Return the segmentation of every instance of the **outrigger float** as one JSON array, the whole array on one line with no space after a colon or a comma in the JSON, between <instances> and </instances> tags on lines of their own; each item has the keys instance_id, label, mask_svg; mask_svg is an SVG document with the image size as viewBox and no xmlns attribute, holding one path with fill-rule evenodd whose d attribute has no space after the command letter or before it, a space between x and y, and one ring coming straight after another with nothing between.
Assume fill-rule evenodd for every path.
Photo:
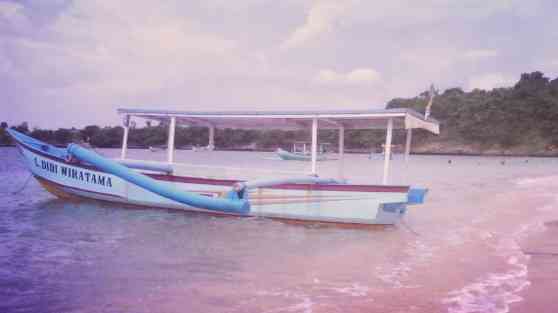
<instances>
[{"instance_id":1,"label":"outrigger float","mask_svg":"<svg viewBox=\"0 0 558 313\"><path fill-rule=\"evenodd\" d=\"M237 216L253 216L307 221L366 224L394 224L402 217L408 204L418 204L423 202L427 189L388 184L392 134L394 128L407 130L405 157L407 161L410 151L412 130L418 128L439 134L439 123L434 119L423 116L411 109L398 109L334 112L328 111L294 112L192 112L157 110L119 109L118 113L123 116L124 132L120 159L109 159L76 144L71 144L66 148L58 148L13 130L8 130L25 158L27 167L44 188L58 197L78 197L152 207L169 208ZM174 161L175 151L174 139L176 124L190 126L204 126L209 128L209 147L214 147L215 128L258 129L277 129L292 130L311 127L312 137L310 156L311 171L305 175L286 178L277 178L246 180L224 177L219 179L202 175L193 175ZM349 184L343 177L344 133L346 129L387 129L386 137L382 185ZM159 121L169 125L166 163L127 159L127 144L131 117ZM318 177L318 127L322 129L337 129L339 133L339 145L338 154L341 179Z\"/></svg>"}]
</instances>

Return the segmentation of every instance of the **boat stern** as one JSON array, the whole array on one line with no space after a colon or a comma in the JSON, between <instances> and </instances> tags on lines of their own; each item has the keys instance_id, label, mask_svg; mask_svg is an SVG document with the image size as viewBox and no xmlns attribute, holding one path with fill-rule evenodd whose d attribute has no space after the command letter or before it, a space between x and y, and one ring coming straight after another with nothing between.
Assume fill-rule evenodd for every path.
<instances>
[{"instance_id":1,"label":"boat stern","mask_svg":"<svg viewBox=\"0 0 558 313\"><path fill-rule=\"evenodd\" d=\"M425 188L410 188L408 194L407 204L411 205L420 204L424 203L426 194L429 190Z\"/></svg>"}]
</instances>

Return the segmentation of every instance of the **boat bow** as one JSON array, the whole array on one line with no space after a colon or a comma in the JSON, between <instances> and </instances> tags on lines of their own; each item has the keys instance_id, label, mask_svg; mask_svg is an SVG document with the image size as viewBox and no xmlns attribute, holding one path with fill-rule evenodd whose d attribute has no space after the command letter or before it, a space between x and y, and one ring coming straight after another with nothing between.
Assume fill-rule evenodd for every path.
<instances>
[{"instance_id":1,"label":"boat bow","mask_svg":"<svg viewBox=\"0 0 558 313\"><path fill-rule=\"evenodd\" d=\"M87 162L104 171L161 196L181 203L195 207L209 210L229 213L246 214L250 212L250 205L248 201L241 199L233 199L210 197L200 195L182 190L160 182L143 174L136 172L117 162L103 157L76 144L70 144L67 149L68 155L72 156L81 161Z\"/></svg>"}]
</instances>

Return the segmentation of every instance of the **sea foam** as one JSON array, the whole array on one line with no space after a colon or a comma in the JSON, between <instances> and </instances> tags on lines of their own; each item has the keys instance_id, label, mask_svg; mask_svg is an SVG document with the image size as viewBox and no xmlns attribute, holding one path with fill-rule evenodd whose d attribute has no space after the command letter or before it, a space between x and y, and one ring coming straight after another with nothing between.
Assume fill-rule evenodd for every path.
<instances>
[{"instance_id":1,"label":"sea foam","mask_svg":"<svg viewBox=\"0 0 558 313\"><path fill-rule=\"evenodd\" d=\"M544 230L544 225L541 220L537 220L521 225L517 231L510 235L500 235L494 247L496 254L505 259L508 270L501 272L487 274L473 282L457 290L452 291L448 293L448 297L442 300L442 302L449 305L448 312L453 313L470 313L475 312L498 313L504 313L509 312L509 305L523 300L519 293L532 283L528 280L528 264L530 256L524 254L518 242L530 235ZM498 233L491 236L498 237Z\"/></svg>"}]
</instances>

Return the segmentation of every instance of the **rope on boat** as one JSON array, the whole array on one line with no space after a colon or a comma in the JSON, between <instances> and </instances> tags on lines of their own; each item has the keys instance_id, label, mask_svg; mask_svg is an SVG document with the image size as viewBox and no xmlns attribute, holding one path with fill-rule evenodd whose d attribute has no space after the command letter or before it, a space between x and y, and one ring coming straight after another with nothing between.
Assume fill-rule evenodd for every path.
<instances>
[{"instance_id":1,"label":"rope on boat","mask_svg":"<svg viewBox=\"0 0 558 313\"><path fill-rule=\"evenodd\" d=\"M419 235L421 234L412 229L410 225L409 226L403 218L400 219L400 224L404 226L405 228L406 229L413 234L417 236L421 236Z\"/></svg>"},{"instance_id":2,"label":"rope on boat","mask_svg":"<svg viewBox=\"0 0 558 313\"><path fill-rule=\"evenodd\" d=\"M27 178L23 185L17 190L13 192L12 191L12 195L14 195L18 194L25 189L25 188L31 179L32 176L34 176L30 173L29 173Z\"/></svg>"},{"instance_id":3,"label":"rope on boat","mask_svg":"<svg viewBox=\"0 0 558 313\"><path fill-rule=\"evenodd\" d=\"M32 175L33 176L31 172L28 172L28 176L23 184L20 188L10 194L14 195L18 194L23 191L31 179ZM20 151L20 152L18 155L22 162L23 165L24 163L25 165L26 161ZM25 167L24 168L25 170Z\"/></svg>"}]
</instances>

